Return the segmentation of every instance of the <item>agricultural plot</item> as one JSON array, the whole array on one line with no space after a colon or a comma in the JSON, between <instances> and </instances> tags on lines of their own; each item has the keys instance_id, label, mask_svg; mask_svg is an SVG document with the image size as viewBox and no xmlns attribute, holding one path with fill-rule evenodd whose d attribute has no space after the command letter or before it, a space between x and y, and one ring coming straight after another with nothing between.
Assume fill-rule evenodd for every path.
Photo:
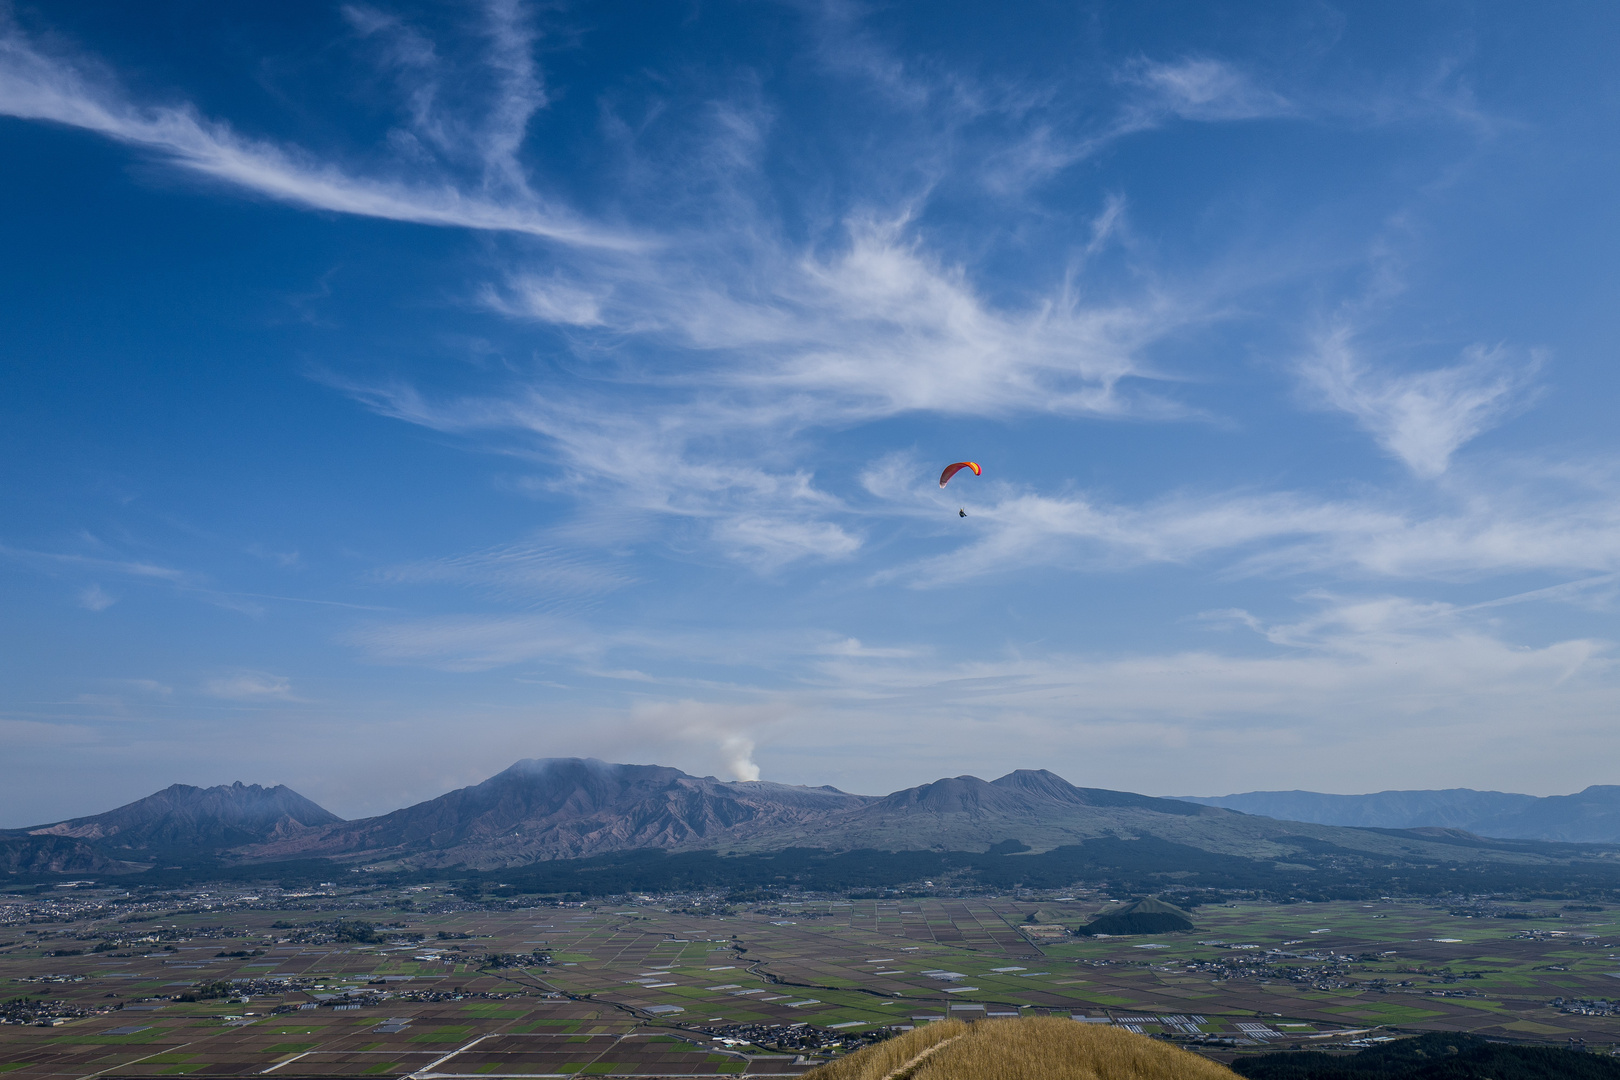
<instances>
[{"instance_id":1,"label":"agricultural plot","mask_svg":"<svg viewBox=\"0 0 1620 1080\"><path fill-rule=\"evenodd\" d=\"M240 904L126 915L118 906L13 901L0 946L0 996L12 1002L0 1031L0 1073L7 1077L271 1076L296 1077L786 1076L802 1073L831 1052L932 1020L1054 1013L1158 1035L1222 1056L1289 1046L1337 1045L1398 1030L1443 1029L1530 1040L1620 1043L1620 942L1620 918L1608 911L1448 907L1420 903L1232 904L1197 909L1196 931L1159 937L1079 938L1066 932L1109 906L1102 898L1027 901L977 898L779 902L694 913L690 898L493 910L442 898L368 891L296 905Z\"/></svg>"}]
</instances>

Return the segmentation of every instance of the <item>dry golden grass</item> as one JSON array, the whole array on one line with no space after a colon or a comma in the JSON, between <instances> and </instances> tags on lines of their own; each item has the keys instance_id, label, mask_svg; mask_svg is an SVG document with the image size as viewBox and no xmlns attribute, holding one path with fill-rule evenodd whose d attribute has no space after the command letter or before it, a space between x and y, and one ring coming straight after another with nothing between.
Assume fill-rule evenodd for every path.
<instances>
[{"instance_id":1,"label":"dry golden grass","mask_svg":"<svg viewBox=\"0 0 1620 1080\"><path fill-rule=\"evenodd\" d=\"M932 1047L967 1033L969 1025L954 1019L919 1026L912 1030L811 1071L805 1075L806 1080L812 1077L816 1080L879 1080L898 1071Z\"/></svg>"},{"instance_id":2,"label":"dry golden grass","mask_svg":"<svg viewBox=\"0 0 1620 1080\"><path fill-rule=\"evenodd\" d=\"M925 1026L805 1074L804 1080L1237 1080L1236 1074L1218 1064L1171 1045L1108 1026L1083 1024L1057 1017L1034 1017L1025 1019L981 1021L970 1026L954 1021ZM942 1042L933 1053L924 1053Z\"/></svg>"}]
</instances>

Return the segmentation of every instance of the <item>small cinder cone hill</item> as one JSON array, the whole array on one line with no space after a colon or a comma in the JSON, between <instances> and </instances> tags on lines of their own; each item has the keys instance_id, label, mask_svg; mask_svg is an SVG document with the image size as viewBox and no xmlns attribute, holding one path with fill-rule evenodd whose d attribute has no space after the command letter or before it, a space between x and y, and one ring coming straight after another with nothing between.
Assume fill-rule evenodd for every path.
<instances>
[{"instance_id":1,"label":"small cinder cone hill","mask_svg":"<svg viewBox=\"0 0 1620 1080\"><path fill-rule=\"evenodd\" d=\"M986 1020L969 1025L955 1020L926 1025L804 1074L804 1080L1238 1080L1237 1074L1218 1064L1171 1045L1108 1026L1083 1024L1059 1017L1034 1017L1026 1019Z\"/></svg>"},{"instance_id":2,"label":"small cinder cone hill","mask_svg":"<svg viewBox=\"0 0 1620 1080\"><path fill-rule=\"evenodd\" d=\"M1186 911L1154 898L1146 898L1101 915L1075 932L1087 936L1101 934L1113 935L1156 934L1194 930L1194 925Z\"/></svg>"}]
</instances>

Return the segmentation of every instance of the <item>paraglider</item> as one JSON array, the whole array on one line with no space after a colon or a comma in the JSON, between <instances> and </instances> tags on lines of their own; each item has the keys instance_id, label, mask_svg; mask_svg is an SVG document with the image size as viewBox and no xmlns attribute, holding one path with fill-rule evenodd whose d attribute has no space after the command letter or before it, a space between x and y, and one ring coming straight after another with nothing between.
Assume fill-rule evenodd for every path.
<instances>
[{"instance_id":1,"label":"paraglider","mask_svg":"<svg viewBox=\"0 0 1620 1080\"><path fill-rule=\"evenodd\" d=\"M976 475L982 475L982 470L978 463L971 461L963 461L948 465L941 474L939 486L944 489L951 478L964 468L969 469Z\"/></svg>"},{"instance_id":2,"label":"paraglider","mask_svg":"<svg viewBox=\"0 0 1620 1080\"><path fill-rule=\"evenodd\" d=\"M982 475L982 470L978 463L971 461L963 461L949 464L941 474L939 485L942 489L946 487L951 478L964 469L969 469L976 475ZM959 508L959 517L964 519L967 515L964 508Z\"/></svg>"}]
</instances>

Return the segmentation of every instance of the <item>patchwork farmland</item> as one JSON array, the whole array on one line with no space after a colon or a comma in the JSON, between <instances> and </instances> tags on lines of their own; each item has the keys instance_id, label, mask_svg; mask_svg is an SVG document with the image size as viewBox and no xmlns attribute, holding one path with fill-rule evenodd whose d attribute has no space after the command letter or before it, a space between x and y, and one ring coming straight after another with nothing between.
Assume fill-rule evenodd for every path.
<instances>
[{"instance_id":1,"label":"patchwork farmland","mask_svg":"<svg viewBox=\"0 0 1620 1080\"><path fill-rule=\"evenodd\" d=\"M441 888L392 891L331 889L312 895L189 894L135 899L91 888L7 898L0 963L6 1022L0 1026L0 1069L9 1077L263 1076L294 1077L791 1076L861 1043L941 1018L1052 1014L1131 1028L1222 1058L1281 1047L1358 1045L1399 1032L1441 1028L1523 1040L1608 1046L1620 1040L1619 925L1609 911L1532 908L1473 910L1422 902L1291 904L1230 903L1196 910L1197 931L1160 937L1082 938L1066 932L1110 906L1106 897L771 901L729 906L705 897L647 897L589 906L463 903Z\"/></svg>"}]
</instances>

